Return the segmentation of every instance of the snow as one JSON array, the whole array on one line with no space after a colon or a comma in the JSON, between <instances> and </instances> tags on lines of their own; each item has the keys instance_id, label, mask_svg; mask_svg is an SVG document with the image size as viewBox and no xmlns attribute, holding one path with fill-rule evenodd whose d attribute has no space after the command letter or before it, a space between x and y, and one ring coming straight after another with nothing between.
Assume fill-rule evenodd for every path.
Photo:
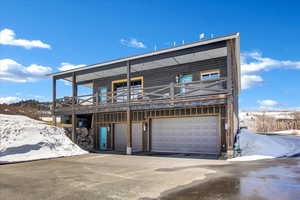
<instances>
[{"instance_id":1,"label":"snow","mask_svg":"<svg viewBox=\"0 0 300 200\"><path fill-rule=\"evenodd\" d=\"M292 116L294 112L288 111L274 111L266 110L263 110L259 111L241 111L239 114L240 121L241 120L247 120L251 119L256 116L259 115L265 115L271 117L273 117L277 119L293 119L293 116Z\"/></svg>"},{"instance_id":2,"label":"snow","mask_svg":"<svg viewBox=\"0 0 300 200\"><path fill-rule=\"evenodd\" d=\"M232 159L227 159L230 161L246 161L264 159L268 159L280 157L288 157L300 154L300 136L292 136L270 135L265 135L257 134L253 133L243 128L238 136L237 143L240 147L241 151L241 157L237 157Z\"/></svg>"},{"instance_id":3,"label":"snow","mask_svg":"<svg viewBox=\"0 0 300 200\"><path fill-rule=\"evenodd\" d=\"M6 115L0 114L0 163L7 163L25 161L43 159L78 155L87 154L88 152L84 151L70 140L65 134L64 130L55 126L47 125L39 121L31 119L27 117L18 115Z\"/></svg>"},{"instance_id":4,"label":"snow","mask_svg":"<svg viewBox=\"0 0 300 200\"><path fill-rule=\"evenodd\" d=\"M274 134L287 135L300 135L300 130L292 129L290 130L285 130L271 132Z\"/></svg>"}]
</instances>

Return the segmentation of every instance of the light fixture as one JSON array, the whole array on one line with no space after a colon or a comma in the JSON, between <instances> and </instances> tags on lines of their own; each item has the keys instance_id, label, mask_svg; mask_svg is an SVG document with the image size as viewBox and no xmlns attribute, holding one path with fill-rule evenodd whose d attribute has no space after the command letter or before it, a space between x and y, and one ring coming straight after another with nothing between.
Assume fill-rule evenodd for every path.
<instances>
[{"instance_id":1,"label":"light fixture","mask_svg":"<svg viewBox=\"0 0 300 200\"><path fill-rule=\"evenodd\" d=\"M179 83L179 80L180 76L178 75L176 75L176 83Z\"/></svg>"},{"instance_id":2,"label":"light fixture","mask_svg":"<svg viewBox=\"0 0 300 200\"><path fill-rule=\"evenodd\" d=\"M146 131L147 131L147 123L144 123L143 126L143 130Z\"/></svg>"}]
</instances>

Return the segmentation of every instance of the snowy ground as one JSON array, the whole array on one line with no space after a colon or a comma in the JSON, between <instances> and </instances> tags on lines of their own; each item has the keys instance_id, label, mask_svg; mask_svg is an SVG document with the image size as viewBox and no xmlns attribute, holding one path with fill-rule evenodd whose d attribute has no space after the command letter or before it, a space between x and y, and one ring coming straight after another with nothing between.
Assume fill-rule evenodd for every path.
<instances>
[{"instance_id":1,"label":"snowy ground","mask_svg":"<svg viewBox=\"0 0 300 200\"><path fill-rule=\"evenodd\" d=\"M291 135L300 136L300 130L296 130L292 129L294 130L285 130L271 132L274 134L285 135Z\"/></svg>"},{"instance_id":2,"label":"snowy ground","mask_svg":"<svg viewBox=\"0 0 300 200\"><path fill-rule=\"evenodd\" d=\"M28 117L16 115L6 115L0 114L0 163L7 163L23 161L42 159L78 155L89 153L83 150L71 141L65 134L63 129L48 125L42 123L42 122L28 118Z\"/></svg>"},{"instance_id":3,"label":"snowy ground","mask_svg":"<svg viewBox=\"0 0 300 200\"><path fill-rule=\"evenodd\" d=\"M256 134L242 128L240 135L239 133L237 143L240 147L242 156L231 159L228 161L247 161L252 160L267 159L279 157L288 157L300 154L300 136L292 136L270 135L266 135Z\"/></svg>"}]
</instances>

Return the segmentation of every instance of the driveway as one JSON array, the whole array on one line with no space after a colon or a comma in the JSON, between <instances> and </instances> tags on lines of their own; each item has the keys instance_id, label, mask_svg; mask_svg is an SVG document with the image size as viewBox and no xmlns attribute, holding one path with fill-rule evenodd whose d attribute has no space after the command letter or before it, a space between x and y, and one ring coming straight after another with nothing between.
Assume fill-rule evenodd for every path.
<instances>
[{"instance_id":1,"label":"driveway","mask_svg":"<svg viewBox=\"0 0 300 200\"><path fill-rule=\"evenodd\" d=\"M127 199L150 198L155 198L159 197L161 193L178 187L184 187L192 183L206 178L208 174L216 172L210 169L199 167L202 165L224 165L228 162L220 160L196 159L189 157L182 158L172 157L142 156L132 156L109 154L91 154L79 156L30 162L5 165L0 165L0 195L1 199L96 199Z\"/></svg>"},{"instance_id":2,"label":"driveway","mask_svg":"<svg viewBox=\"0 0 300 200\"><path fill-rule=\"evenodd\" d=\"M106 154L91 154L87 155L7 165L0 165L0 199L154 199L158 198L163 199L297 199L300 195L300 175L299 160L295 158L267 160L254 162L232 163L221 160L200 159L192 157L152 156L133 156Z\"/></svg>"}]
</instances>

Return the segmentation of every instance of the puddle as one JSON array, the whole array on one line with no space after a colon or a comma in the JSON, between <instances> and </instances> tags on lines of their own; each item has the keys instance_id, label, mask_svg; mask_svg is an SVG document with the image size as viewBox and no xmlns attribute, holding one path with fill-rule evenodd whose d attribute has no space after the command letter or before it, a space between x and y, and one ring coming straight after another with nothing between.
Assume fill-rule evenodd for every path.
<instances>
[{"instance_id":1,"label":"puddle","mask_svg":"<svg viewBox=\"0 0 300 200\"><path fill-rule=\"evenodd\" d=\"M165 196L161 196L160 199L169 200L179 199L182 200L217 200L235 200L239 199L254 200L300 200L300 167L299 158L288 158L286 159L277 159L270 161L265 161L246 163L238 163L237 165L218 167L216 166L212 167L220 175L209 177L206 181L202 182L195 186L186 189L174 191L169 193L165 192Z\"/></svg>"}]
</instances>

